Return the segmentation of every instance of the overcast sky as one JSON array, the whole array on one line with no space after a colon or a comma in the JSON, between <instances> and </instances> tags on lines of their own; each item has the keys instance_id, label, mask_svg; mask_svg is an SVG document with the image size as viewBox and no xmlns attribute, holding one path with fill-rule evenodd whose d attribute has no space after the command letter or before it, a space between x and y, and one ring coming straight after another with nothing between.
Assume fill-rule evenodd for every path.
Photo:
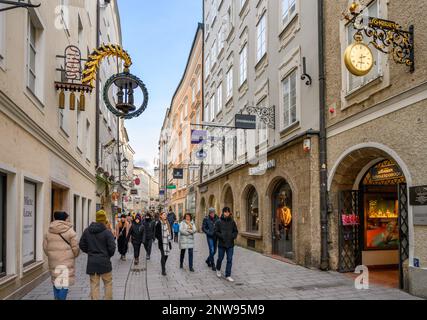
<instances>
[{"instance_id":1,"label":"overcast sky","mask_svg":"<svg viewBox=\"0 0 427 320\"><path fill-rule=\"evenodd\" d=\"M148 108L139 118L125 121L132 147L135 151L135 164L152 170L154 166L154 159L158 157L158 142L161 128L166 110L169 106L173 95L183 74L191 47L197 28L198 22L202 22L202 0L118 0L120 13L124 48L128 51L134 61L130 72L141 78L146 85L150 96Z\"/></svg>"}]
</instances>

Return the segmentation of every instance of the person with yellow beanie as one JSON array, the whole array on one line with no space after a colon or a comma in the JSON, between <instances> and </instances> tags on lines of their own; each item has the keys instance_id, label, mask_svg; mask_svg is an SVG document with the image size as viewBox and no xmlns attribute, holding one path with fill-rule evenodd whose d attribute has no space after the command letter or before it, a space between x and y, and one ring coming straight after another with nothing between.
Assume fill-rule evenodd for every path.
<instances>
[{"instance_id":1,"label":"person with yellow beanie","mask_svg":"<svg viewBox=\"0 0 427 320\"><path fill-rule=\"evenodd\" d=\"M112 269L111 258L114 256L116 248L115 240L111 231L107 227L108 221L106 212L103 210L99 210L96 214L96 222L94 222L84 231L79 244L81 250L88 255L87 266L86 272L90 277L91 300L99 300L100 279L103 279L106 300L112 300L113 296L112 275Z\"/></svg>"}]
</instances>

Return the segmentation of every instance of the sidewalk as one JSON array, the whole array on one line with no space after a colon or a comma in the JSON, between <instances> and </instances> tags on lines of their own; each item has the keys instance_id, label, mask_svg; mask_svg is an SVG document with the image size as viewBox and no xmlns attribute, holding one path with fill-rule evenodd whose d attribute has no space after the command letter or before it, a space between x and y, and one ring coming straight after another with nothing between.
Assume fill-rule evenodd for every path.
<instances>
[{"instance_id":1,"label":"sidewalk","mask_svg":"<svg viewBox=\"0 0 427 320\"><path fill-rule=\"evenodd\" d=\"M194 255L194 264L195 273L190 273L188 269L188 257L186 257L183 270L179 269L179 249L177 244L173 242L173 248L167 263L167 277L161 276L160 255L157 242L153 244L151 259L144 264L145 255L141 255L141 266L135 268L132 264L132 254L130 249L126 262L120 261L117 255L112 259L113 265L113 299L118 300L175 300L186 299L209 300L264 300L268 299L291 300L317 299L322 300L404 300L417 298L397 289L384 287L379 285L371 285L370 290L357 290L354 286L354 280L345 275L335 272L324 272L282 262L249 250L236 246L232 276L236 283L229 283L224 278L218 279L215 273L206 266L207 248L205 235L197 234L196 239L196 245ZM70 289L69 300L84 300L89 299L89 277L85 274L86 260L84 253L78 260L77 266L76 285ZM23 298L29 300L53 300L51 281L48 279ZM224 260L222 272L226 268ZM143 247L140 253L145 253Z\"/></svg>"}]
</instances>

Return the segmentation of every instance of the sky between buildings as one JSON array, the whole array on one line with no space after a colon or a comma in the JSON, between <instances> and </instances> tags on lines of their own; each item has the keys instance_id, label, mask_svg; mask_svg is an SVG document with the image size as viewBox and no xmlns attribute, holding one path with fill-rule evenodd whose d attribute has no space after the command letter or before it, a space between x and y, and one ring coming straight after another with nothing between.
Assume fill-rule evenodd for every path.
<instances>
[{"instance_id":1,"label":"sky between buildings","mask_svg":"<svg viewBox=\"0 0 427 320\"><path fill-rule=\"evenodd\" d=\"M191 47L197 28L197 24L202 21L202 0L118 0L120 13L124 48L128 51L134 61L130 72L141 78L146 85L150 95L148 108L139 118L125 121L132 147L136 153L134 158L136 165L144 167L151 171L154 167L154 160L158 155L158 144L160 132L166 110L170 105L172 97L183 74Z\"/></svg>"}]
</instances>

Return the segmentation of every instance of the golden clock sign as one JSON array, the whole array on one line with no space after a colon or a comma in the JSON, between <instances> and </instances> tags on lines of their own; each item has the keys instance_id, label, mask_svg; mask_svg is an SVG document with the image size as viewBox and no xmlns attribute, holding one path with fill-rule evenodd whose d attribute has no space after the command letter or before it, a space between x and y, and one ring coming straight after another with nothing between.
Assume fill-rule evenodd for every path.
<instances>
[{"instance_id":1,"label":"golden clock sign","mask_svg":"<svg viewBox=\"0 0 427 320\"><path fill-rule=\"evenodd\" d=\"M349 46L347 48L344 54L344 61L346 66L350 73L356 76L364 76L368 74L372 69L374 65L374 58L371 49L365 44L364 44L360 38L357 38L355 42Z\"/></svg>"}]
</instances>

